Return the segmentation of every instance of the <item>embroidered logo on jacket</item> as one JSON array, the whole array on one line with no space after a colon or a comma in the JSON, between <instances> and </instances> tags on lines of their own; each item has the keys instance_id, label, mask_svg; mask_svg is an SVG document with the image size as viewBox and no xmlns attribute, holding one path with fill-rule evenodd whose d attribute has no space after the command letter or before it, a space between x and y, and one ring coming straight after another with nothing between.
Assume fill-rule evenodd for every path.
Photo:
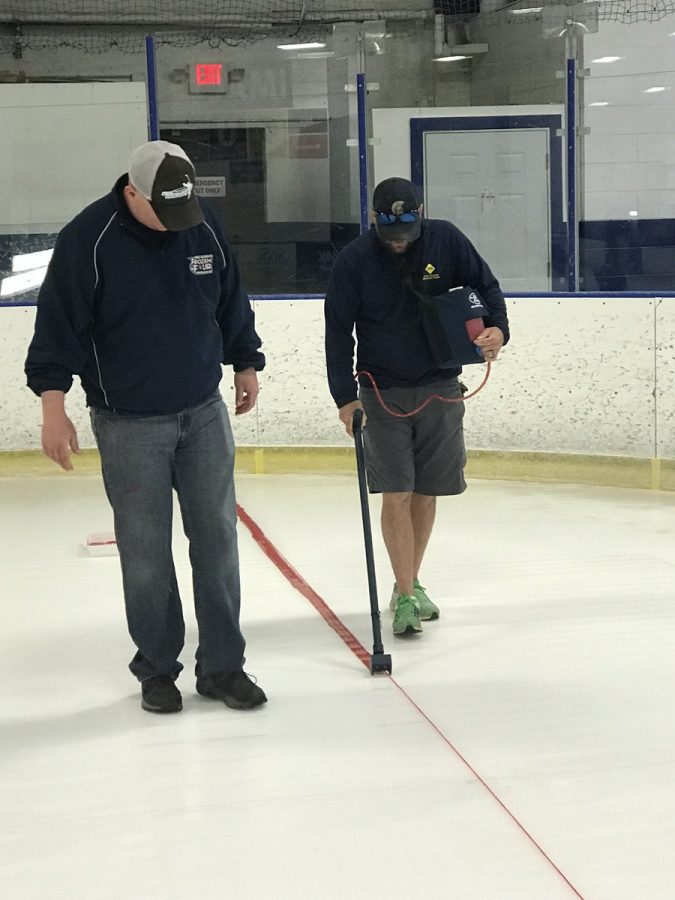
<instances>
[{"instance_id":1,"label":"embroidered logo on jacket","mask_svg":"<svg viewBox=\"0 0 675 900\"><path fill-rule=\"evenodd\" d=\"M432 263L428 263L425 267L424 273L422 277L424 281L429 280L435 280L440 279L440 275L436 271L435 267Z\"/></svg>"},{"instance_id":2,"label":"embroidered logo on jacket","mask_svg":"<svg viewBox=\"0 0 675 900\"><path fill-rule=\"evenodd\" d=\"M214 270L213 262L214 258L212 254L207 254L188 257L189 263L189 269L191 273L197 275L208 274L212 274Z\"/></svg>"}]
</instances>

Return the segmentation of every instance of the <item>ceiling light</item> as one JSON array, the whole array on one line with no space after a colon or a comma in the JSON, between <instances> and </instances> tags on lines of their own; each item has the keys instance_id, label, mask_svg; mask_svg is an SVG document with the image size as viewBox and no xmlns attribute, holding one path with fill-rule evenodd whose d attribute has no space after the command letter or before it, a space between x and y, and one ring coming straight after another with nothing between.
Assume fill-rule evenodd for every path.
<instances>
[{"instance_id":1,"label":"ceiling light","mask_svg":"<svg viewBox=\"0 0 675 900\"><path fill-rule=\"evenodd\" d=\"M609 101L597 101L589 104L590 107L603 107L609 105Z\"/></svg>"},{"instance_id":2,"label":"ceiling light","mask_svg":"<svg viewBox=\"0 0 675 900\"><path fill-rule=\"evenodd\" d=\"M464 55L454 55L452 56L436 57L433 61L440 62L445 62L456 61L470 58Z\"/></svg>"},{"instance_id":3,"label":"ceiling light","mask_svg":"<svg viewBox=\"0 0 675 900\"><path fill-rule=\"evenodd\" d=\"M644 90L645 93L655 93L664 92L667 88L664 86L653 86L649 88Z\"/></svg>"},{"instance_id":4,"label":"ceiling light","mask_svg":"<svg viewBox=\"0 0 675 900\"><path fill-rule=\"evenodd\" d=\"M299 53L295 56L289 58L293 59L301 60L304 59L324 59L332 57L335 55L334 51L315 51L311 52L307 52Z\"/></svg>"},{"instance_id":5,"label":"ceiling light","mask_svg":"<svg viewBox=\"0 0 675 900\"><path fill-rule=\"evenodd\" d=\"M623 59L626 57L618 56L605 56L591 60L592 63L612 63Z\"/></svg>"},{"instance_id":6,"label":"ceiling light","mask_svg":"<svg viewBox=\"0 0 675 900\"><path fill-rule=\"evenodd\" d=\"M628 215L631 217L638 217L639 214L637 210L629 210Z\"/></svg>"},{"instance_id":7,"label":"ceiling light","mask_svg":"<svg viewBox=\"0 0 675 900\"><path fill-rule=\"evenodd\" d=\"M509 11L513 14L533 14L542 12L543 7L537 7L533 8L524 8L512 9Z\"/></svg>"},{"instance_id":8,"label":"ceiling light","mask_svg":"<svg viewBox=\"0 0 675 900\"><path fill-rule=\"evenodd\" d=\"M277 49L288 50L321 49L325 47L326 43L312 42L306 43L287 44L277 45Z\"/></svg>"}]
</instances>

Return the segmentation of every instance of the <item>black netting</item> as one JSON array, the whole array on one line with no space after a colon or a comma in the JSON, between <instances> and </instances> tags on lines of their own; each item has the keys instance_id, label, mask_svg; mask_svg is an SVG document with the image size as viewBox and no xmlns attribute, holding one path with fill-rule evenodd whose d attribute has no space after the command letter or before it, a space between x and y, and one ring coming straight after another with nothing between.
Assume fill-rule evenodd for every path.
<instances>
[{"instance_id":1,"label":"black netting","mask_svg":"<svg viewBox=\"0 0 675 900\"><path fill-rule=\"evenodd\" d=\"M408 21L431 21L435 12L442 13L450 21L466 21L478 18L483 23L501 22L509 25L549 19L554 23L569 14L570 20L584 22L591 16L596 19L630 23L656 21L675 13L675 0L602 0L586 3L581 0L518 0L502 3L497 0L380 0L369 6L349 0L180 0L57 0L0 0L0 52L20 53L22 49L72 47L91 52L101 52L114 48L127 52L142 52L145 34L152 34L157 43L183 47L204 43L214 47L239 44L282 32L306 41L324 36L331 24L339 22L367 22L377 19ZM517 15L517 9L532 9L527 15Z\"/></svg>"},{"instance_id":2,"label":"black netting","mask_svg":"<svg viewBox=\"0 0 675 900\"><path fill-rule=\"evenodd\" d=\"M145 35L152 35L156 46L165 44L177 47L187 47L205 44L213 48L224 46L235 46L264 38L275 32L275 27L249 29L245 26L221 28L204 26L172 30L161 29L149 23L145 28L129 26L122 28L118 26L59 26L46 29L38 26L19 26L19 32L0 34L0 52L14 52L17 47L34 50L63 47L68 47L91 53L101 53L115 48L125 53L138 53L145 50ZM308 24L291 33L300 39L309 41L326 35L324 31Z\"/></svg>"},{"instance_id":3,"label":"black netting","mask_svg":"<svg viewBox=\"0 0 675 900\"><path fill-rule=\"evenodd\" d=\"M652 2L652 0L605 0L599 4L599 18L630 24L647 21L658 21L675 12L675 0L660 0L660 2Z\"/></svg>"},{"instance_id":4,"label":"black netting","mask_svg":"<svg viewBox=\"0 0 675 900\"><path fill-rule=\"evenodd\" d=\"M326 0L267 0L183 0L180 4L172 0L3 0L0 4L0 12L5 20L58 24L95 24L116 23L125 25L171 22L177 24L202 24L207 27L225 27L231 24L292 21L297 22L303 18L326 9Z\"/></svg>"},{"instance_id":5,"label":"black netting","mask_svg":"<svg viewBox=\"0 0 675 900\"><path fill-rule=\"evenodd\" d=\"M276 0L269 2L261 0L197 0L137 0L130 2L115 2L111 0L0 0L0 49L14 49L18 46L29 49L67 46L91 52L99 52L114 48L127 52L143 51L145 35L151 33L157 43L184 47L206 42L215 48L223 44L233 45L257 39L279 31L300 36L307 41L321 31L321 24L326 17L326 3L322 0Z\"/></svg>"},{"instance_id":6,"label":"black netting","mask_svg":"<svg viewBox=\"0 0 675 900\"><path fill-rule=\"evenodd\" d=\"M433 4L435 11L443 14L452 21L467 21L479 15L483 23L506 22L510 24L526 23L552 17L557 13L561 18L567 13L573 21L583 21L591 14L597 20L615 21L627 24L658 21L667 16L675 14L675 0L591 0L518 0L507 2L491 2L484 0L436 0ZM589 12L588 6L594 8Z\"/></svg>"}]
</instances>

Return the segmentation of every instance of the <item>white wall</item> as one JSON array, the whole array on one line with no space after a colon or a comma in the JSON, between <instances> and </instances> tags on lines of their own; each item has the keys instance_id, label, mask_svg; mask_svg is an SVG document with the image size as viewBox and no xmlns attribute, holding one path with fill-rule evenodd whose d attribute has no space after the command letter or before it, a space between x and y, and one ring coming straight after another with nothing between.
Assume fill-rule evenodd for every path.
<instances>
[{"instance_id":1,"label":"white wall","mask_svg":"<svg viewBox=\"0 0 675 900\"><path fill-rule=\"evenodd\" d=\"M7 233L57 231L89 202L109 191L117 177L126 170L129 154L134 147L147 139L147 124L145 84L126 83L52 84L30 84L0 85L0 173L0 231Z\"/></svg>"},{"instance_id":2,"label":"white wall","mask_svg":"<svg viewBox=\"0 0 675 900\"><path fill-rule=\"evenodd\" d=\"M639 23L631 26L602 21L597 34L588 34L584 40L584 65L591 73L583 82L585 109L585 125L591 129L584 141L585 204L583 214L584 219L628 219L630 210L638 211L640 218L675 218L675 14L654 23ZM610 63L597 63L592 60L608 56L620 56L620 60ZM665 87L661 93L645 93L646 88L656 86ZM608 106L591 106L605 101Z\"/></svg>"},{"instance_id":3,"label":"white wall","mask_svg":"<svg viewBox=\"0 0 675 900\"><path fill-rule=\"evenodd\" d=\"M468 447L478 449L675 458L675 299L558 297L510 299L508 305L514 338L504 351L483 391L467 403L466 434ZM345 446L350 443L342 431L326 385L323 349L323 311L321 299L301 301L260 301L255 303L256 321L269 364L261 376L261 393L255 413L231 419L238 444L253 446ZM35 307L0 308L0 450L22 450L39 448L40 403L24 386L23 363L34 322ZM79 387L68 396L68 408L85 447L94 446ZM471 389L479 384L484 370L482 366L466 367L464 379ZM225 372L222 391L232 410L231 370Z\"/></svg>"}]
</instances>

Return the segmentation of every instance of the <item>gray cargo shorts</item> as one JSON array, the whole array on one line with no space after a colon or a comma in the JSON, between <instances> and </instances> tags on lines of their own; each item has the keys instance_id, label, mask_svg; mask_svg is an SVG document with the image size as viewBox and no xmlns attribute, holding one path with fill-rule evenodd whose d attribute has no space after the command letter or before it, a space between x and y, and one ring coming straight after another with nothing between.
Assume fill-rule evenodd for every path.
<instances>
[{"instance_id":1,"label":"gray cargo shorts","mask_svg":"<svg viewBox=\"0 0 675 900\"><path fill-rule=\"evenodd\" d=\"M363 434L369 493L410 492L432 496L457 495L467 489L463 471L466 463L466 455L463 430L464 403L446 403L434 399L420 412L408 418L397 418L388 413L379 403L372 388L360 386L359 394L367 419ZM450 398L461 398L462 394L457 377L416 387L394 387L379 390L383 401L396 412L410 412L434 394Z\"/></svg>"}]
</instances>

